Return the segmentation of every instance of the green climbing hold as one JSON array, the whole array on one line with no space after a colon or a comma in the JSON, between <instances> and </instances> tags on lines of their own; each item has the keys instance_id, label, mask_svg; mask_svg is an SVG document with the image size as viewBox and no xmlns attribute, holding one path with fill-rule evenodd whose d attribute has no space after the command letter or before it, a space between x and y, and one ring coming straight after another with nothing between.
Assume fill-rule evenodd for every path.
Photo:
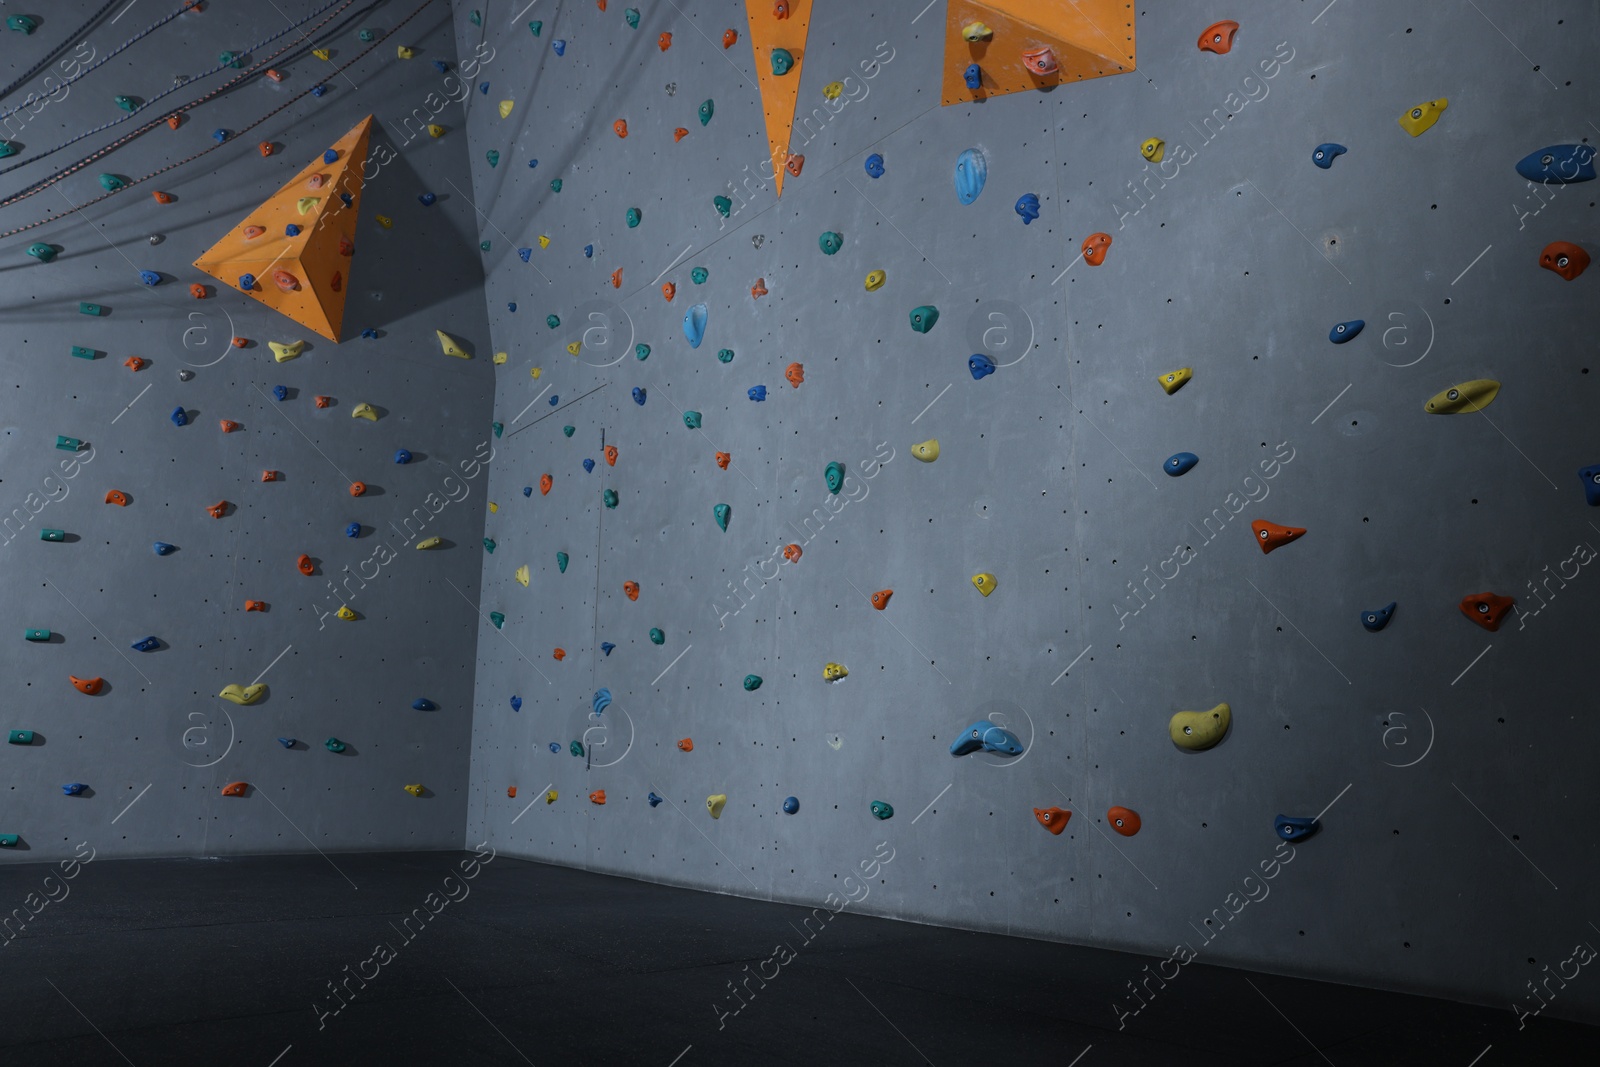
<instances>
[{"instance_id":1,"label":"green climbing hold","mask_svg":"<svg viewBox=\"0 0 1600 1067\"><path fill-rule=\"evenodd\" d=\"M501 437L504 429L503 423L497 421L491 423L492 432L496 438Z\"/></svg>"},{"instance_id":2,"label":"green climbing hold","mask_svg":"<svg viewBox=\"0 0 1600 1067\"><path fill-rule=\"evenodd\" d=\"M551 314L546 317L547 328L554 329L559 327L561 320L555 314Z\"/></svg>"},{"instance_id":3,"label":"green climbing hold","mask_svg":"<svg viewBox=\"0 0 1600 1067\"><path fill-rule=\"evenodd\" d=\"M45 263L51 262L57 256L57 250L51 245L37 241L27 249L27 253Z\"/></svg>"},{"instance_id":4,"label":"green climbing hold","mask_svg":"<svg viewBox=\"0 0 1600 1067\"><path fill-rule=\"evenodd\" d=\"M640 13L638 9L634 8L629 8L624 11L625 20L630 28L637 29L640 23Z\"/></svg>"},{"instance_id":5,"label":"green climbing hold","mask_svg":"<svg viewBox=\"0 0 1600 1067\"><path fill-rule=\"evenodd\" d=\"M46 528L42 528L40 532L40 539L44 541L59 542L64 542L66 539L66 534L64 530Z\"/></svg>"},{"instance_id":6,"label":"green climbing hold","mask_svg":"<svg viewBox=\"0 0 1600 1067\"><path fill-rule=\"evenodd\" d=\"M844 465L836 460L827 464L825 471L825 480L830 493L836 495L841 491L846 472Z\"/></svg>"},{"instance_id":7,"label":"green climbing hold","mask_svg":"<svg viewBox=\"0 0 1600 1067\"><path fill-rule=\"evenodd\" d=\"M744 679L743 686L746 691L754 691L760 688L763 680L760 676L753 674L749 674Z\"/></svg>"},{"instance_id":8,"label":"green climbing hold","mask_svg":"<svg viewBox=\"0 0 1600 1067\"><path fill-rule=\"evenodd\" d=\"M483 545L486 551L490 554L494 552L497 545L493 539L485 537L483 540Z\"/></svg>"},{"instance_id":9,"label":"green climbing hold","mask_svg":"<svg viewBox=\"0 0 1600 1067\"><path fill-rule=\"evenodd\" d=\"M23 15L12 15L6 17L6 25L8 29L30 35L37 27L37 22L29 16Z\"/></svg>"},{"instance_id":10,"label":"green climbing hold","mask_svg":"<svg viewBox=\"0 0 1600 1067\"><path fill-rule=\"evenodd\" d=\"M930 305L916 307L910 314L911 327L914 331L925 334L930 331L938 320L939 314L938 309Z\"/></svg>"},{"instance_id":11,"label":"green climbing hold","mask_svg":"<svg viewBox=\"0 0 1600 1067\"><path fill-rule=\"evenodd\" d=\"M872 801L870 807L873 815L880 820L886 820L892 817L894 813L892 806L885 802L879 801Z\"/></svg>"},{"instance_id":12,"label":"green climbing hold","mask_svg":"<svg viewBox=\"0 0 1600 1067\"><path fill-rule=\"evenodd\" d=\"M491 149L486 151L486 159L492 169L496 167L500 158L500 154L497 150Z\"/></svg>"},{"instance_id":13,"label":"green climbing hold","mask_svg":"<svg viewBox=\"0 0 1600 1067\"><path fill-rule=\"evenodd\" d=\"M565 425L562 429L565 436L569 438L572 437L575 431L575 427L570 425Z\"/></svg>"},{"instance_id":14,"label":"green climbing hold","mask_svg":"<svg viewBox=\"0 0 1600 1067\"><path fill-rule=\"evenodd\" d=\"M580 757L584 756L584 749L582 743L578 740L573 740L569 746L569 750L573 756Z\"/></svg>"},{"instance_id":15,"label":"green climbing hold","mask_svg":"<svg viewBox=\"0 0 1600 1067\"><path fill-rule=\"evenodd\" d=\"M718 526L722 531L726 532L731 515L731 507L724 503L719 503L714 506L714 516Z\"/></svg>"},{"instance_id":16,"label":"green climbing hold","mask_svg":"<svg viewBox=\"0 0 1600 1067\"><path fill-rule=\"evenodd\" d=\"M556 557L558 568L561 573L565 573L569 562L569 557L567 553L563 551L557 551Z\"/></svg>"},{"instance_id":17,"label":"green climbing hold","mask_svg":"<svg viewBox=\"0 0 1600 1067\"><path fill-rule=\"evenodd\" d=\"M719 350L717 357L720 362L725 363L730 363L733 359L735 354L733 350L724 348Z\"/></svg>"},{"instance_id":18,"label":"green climbing hold","mask_svg":"<svg viewBox=\"0 0 1600 1067\"><path fill-rule=\"evenodd\" d=\"M775 76L783 76L789 73L794 64L794 58L788 50L783 48L776 48L772 50L770 58L772 71Z\"/></svg>"},{"instance_id":19,"label":"green climbing hold","mask_svg":"<svg viewBox=\"0 0 1600 1067\"><path fill-rule=\"evenodd\" d=\"M71 353L73 357L92 360L96 358L96 350L92 348L83 346L72 346Z\"/></svg>"},{"instance_id":20,"label":"green climbing hold","mask_svg":"<svg viewBox=\"0 0 1600 1067\"><path fill-rule=\"evenodd\" d=\"M112 192L118 191L126 187L126 181L120 177L116 175L108 173L102 173L99 177L99 183L105 191Z\"/></svg>"},{"instance_id":21,"label":"green climbing hold","mask_svg":"<svg viewBox=\"0 0 1600 1067\"><path fill-rule=\"evenodd\" d=\"M724 218L730 217L732 205L732 200L725 196L719 195L714 197L714 205L719 214Z\"/></svg>"},{"instance_id":22,"label":"green climbing hold","mask_svg":"<svg viewBox=\"0 0 1600 1067\"><path fill-rule=\"evenodd\" d=\"M652 349L648 344L642 343L638 343L635 347L635 355L638 360L643 361L647 359L651 353Z\"/></svg>"},{"instance_id":23,"label":"green climbing hold","mask_svg":"<svg viewBox=\"0 0 1600 1067\"><path fill-rule=\"evenodd\" d=\"M651 628L649 632L649 638L651 642L657 645L662 645L665 640L664 632L658 628Z\"/></svg>"},{"instance_id":24,"label":"green climbing hold","mask_svg":"<svg viewBox=\"0 0 1600 1067\"><path fill-rule=\"evenodd\" d=\"M603 495L603 501L606 507L614 509L618 506L619 498L615 490L609 488L604 490Z\"/></svg>"},{"instance_id":25,"label":"green climbing hold","mask_svg":"<svg viewBox=\"0 0 1600 1067\"><path fill-rule=\"evenodd\" d=\"M18 730L10 730L8 734L8 743L19 745L32 745L34 738L34 732L30 730L16 729Z\"/></svg>"},{"instance_id":26,"label":"green climbing hold","mask_svg":"<svg viewBox=\"0 0 1600 1067\"><path fill-rule=\"evenodd\" d=\"M125 95L119 95L114 98L117 106L121 109L130 112L135 111L139 106L135 98Z\"/></svg>"},{"instance_id":27,"label":"green climbing hold","mask_svg":"<svg viewBox=\"0 0 1600 1067\"><path fill-rule=\"evenodd\" d=\"M502 613L497 611L489 612L490 622L498 629L502 629L506 616Z\"/></svg>"},{"instance_id":28,"label":"green climbing hold","mask_svg":"<svg viewBox=\"0 0 1600 1067\"><path fill-rule=\"evenodd\" d=\"M528 22L528 26L533 35L537 37L541 35L543 22L536 20Z\"/></svg>"},{"instance_id":29,"label":"green climbing hold","mask_svg":"<svg viewBox=\"0 0 1600 1067\"><path fill-rule=\"evenodd\" d=\"M819 238L819 245L823 253L830 256L836 254L842 247L843 239L840 233L832 231L828 231L821 234Z\"/></svg>"},{"instance_id":30,"label":"green climbing hold","mask_svg":"<svg viewBox=\"0 0 1600 1067\"><path fill-rule=\"evenodd\" d=\"M219 64L237 69L242 66L242 57L230 51L224 51L219 55L218 60Z\"/></svg>"},{"instance_id":31,"label":"green climbing hold","mask_svg":"<svg viewBox=\"0 0 1600 1067\"><path fill-rule=\"evenodd\" d=\"M559 178L551 180L550 187L553 192L558 193L562 190L563 180Z\"/></svg>"},{"instance_id":32,"label":"green climbing hold","mask_svg":"<svg viewBox=\"0 0 1600 1067\"><path fill-rule=\"evenodd\" d=\"M25 630L24 636L25 640L32 642L48 642L51 637L51 631L48 629L41 629L31 628Z\"/></svg>"},{"instance_id":33,"label":"green climbing hold","mask_svg":"<svg viewBox=\"0 0 1600 1067\"><path fill-rule=\"evenodd\" d=\"M642 219L642 214L639 208L631 207L627 210L626 219L629 228L636 228L640 223Z\"/></svg>"},{"instance_id":34,"label":"green climbing hold","mask_svg":"<svg viewBox=\"0 0 1600 1067\"><path fill-rule=\"evenodd\" d=\"M0 158L5 158L18 153L18 149L14 144L8 141L0 141Z\"/></svg>"},{"instance_id":35,"label":"green climbing hold","mask_svg":"<svg viewBox=\"0 0 1600 1067\"><path fill-rule=\"evenodd\" d=\"M487 240L480 242L480 250L486 252L490 251L491 247L491 242Z\"/></svg>"},{"instance_id":36,"label":"green climbing hold","mask_svg":"<svg viewBox=\"0 0 1600 1067\"><path fill-rule=\"evenodd\" d=\"M713 99L709 98L699 106L698 112L700 121L703 127L707 125L713 116L715 108Z\"/></svg>"},{"instance_id":37,"label":"green climbing hold","mask_svg":"<svg viewBox=\"0 0 1600 1067\"><path fill-rule=\"evenodd\" d=\"M692 410L688 410L683 413L683 420L686 427L692 429L700 429L702 425L702 417L700 412Z\"/></svg>"},{"instance_id":38,"label":"green climbing hold","mask_svg":"<svg viewBox=\"0 0 1600 1067\"><path fill-rule=\"evenodd\" d=\"M373 42L376 38L376 34L374 30L370 29L362 29L358 35L359 39L363 42Z\"/></svg>"},{"instance_id":39,"label":"green climbing hold","mask_svg":"<svg viewBox=\"0 0 1600 1067\"><path fill-rule=\"evenodd\" d=\"M691 269L691 279L696 284L704 284L708 279L708 270L703 267L696 267Z\"/></svg>"},{"instance_id":40,"label":"green climbing hold","mask_svg":"<svg viewBox=\"0 0 1600 1067\"><path fill-rule=\"evenodd\" d=\"M13 834L0 834L0 847L14 848L18 846L20 839L19 835Z\"/></svg>"},{"instance_id":41,"label":"green climbing hold","mask_svg":"<svg viewBox=\"0 0 1600 1067\"><path fill-rule=\"evenodd\" d=\"M330 737L324 743L324 747L329 751L333 753L343 753L346 749L346 744L335 737Z\"/></svg>"},{"instance_id":42,"label":"green climbing hold","mask_svg":"<svg viewBox=\"0 0 1600 1067\"><path fill-rule=\"evenodd\" d=\"M103 314L103 307L95 303L85 302L79 302L79 309L80 313L93 316L99 316Z\"/></svg>"},{"instance_id":43,"label":"green climbing hold","mask_svg":"<svg viewBox=\"0 0 1600 1067\"><path fill-rule=\"evenodd\" d=\"M82 450L83 444L81 439L59 435L57 435L55 446L57 449L77 452Z\"/></svg>"}]
</instances>

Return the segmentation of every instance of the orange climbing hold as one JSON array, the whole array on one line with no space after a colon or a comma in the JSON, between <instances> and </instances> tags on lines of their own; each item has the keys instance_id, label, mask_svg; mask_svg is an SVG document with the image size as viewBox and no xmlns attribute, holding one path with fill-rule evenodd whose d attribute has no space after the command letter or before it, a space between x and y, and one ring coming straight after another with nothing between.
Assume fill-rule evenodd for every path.
<instances>
[{"instance_id":1,"label":"orange climbing hold","mask_svg":"<svg viewBox=\"0 0 1600 1067\"><path fill-rule=\"evenodd\" d=\"M1592 261L1586 250L1575 244L1563 241L1557 241L1548 245L1542 250L1539 260L1540 266L1557 274L1565 280L1572 281L1585 271Z\"/></svg>"},{"instance_id":2,"label":"orange climbing hold","mask_svg":"<svg viewBox=\"0 0 1600 1067\"><path fill-rule=\"evenodd\" d=\"M259 153L263 158L270 157L274 151L274 147L271 142L263 141L258 146Z\"/></svg>"},{"instance_id":3,"label":"orange climbing hold","mask_svg":"<svg viewBox=\"0 0 1600 1067\"><path fill-rule=\"evenodd\" d=\"M1123 836L1130 837L1138 833L1142 824L1140 817L1136 811L1119 806L1114 806L1108 809L1105 817L1113 830Z\"/></svg>"},{"instance_id":4,"label":"orange climbing hold","mask_svg":"<svg viewBox=\"0 0 1600 1067\"><path fill-rule=\"evenodd\" d=\"M541 476L539 480L541 495L547 495L553 486L553 480L551 475L547 473Z\"/></svg>"},{"instance_id":5,"label":"orange climbing hold","mask_svg":"<svg viewBox=\"0 0 1600 1067\"><path fill-rule=\"evenodd\" d=\"M349 488L349 492L352 497L359 497L365 494L367 487L363 482L357 481L351 484Z\"/></svg>"},{"instance_id":6,"label":"orange climbing hold","mask_svg":"<svg viewBox=\"0 0 1600 1067\"><path fill-rule=\"evenodd\" d=\"M792 563L798 562L804 553L799 544L791 543L783 548L783 554L786 560Z\"/></svg>"},{"instance_id":7,"label":"orange climbing hold","mask_svg":"<svg viewBox=\"0 0 1600 1067\"><path fill-rule=\"evenodd\" d=\"M798 362L789 364L785 371L785 376L793 388L798 388L804 380L804 369L802 364Z\"/></svg>"},{"instance_id":8,"label":"orange climbing hold","mask_svg":"<svg viewBox=\"0 0 1600 1067\"><path fill-rule=\"evenodd\" d=\"M1251 525L1263 553L1268 553L1297 539L1306 533L1306 529L1283 526L1263 520L1254 520Z\"/></svg>"},{"instance_id":9,"label":"orange climbing hold","mask_svg":"<svg viewBox=\"0 0 1600 1067\"><path fill-rule=\"evenodd\" d=\"M758 278L756 283L751 287L751 295L754 300L769 293L765 285L764 278Z\"/></svg>"},{"instance_id":10,"label":"orange climbing hold","mask_svg":"<svg viewBox=\"0 0 1600 1067\"><path fill-rule=\"evenodd\" d=\"M224 518L230 503L223 499L216 504L208 506L204 509L214 518Z\"/></svg>"},{"instance_id":11,"label":"orange climbing hold","mask_svg":"<svg viewBox=\"0 0 1600 1067\"><path fill-rule=\"evenodd\" d=\"M127 506L128 502L128 498L126 494L119 490L113 489L106 494L105 503L120 506Z\"/></svg>"},{"instance_id":12,"label":"orange climbing hold","mask_svg":"<svg viewBox=\"0 0 1600 1067\"><path fill-rule=\"evenodd\" d=\"M249 241L261 237L266 232L264 227L257 225L248 225L243 228L241 235L243 240Z\"/></svg>"},{"instance_id":13,"label":"orange climbing hold","mask_svg":"<svg viewBox=\"0 0 1600 1067\"><path fill-rule=\"evenodd\" d=\"M554 649L552 654L554 659L558 661L564 660L566 653L564 649L558 647Z\"/></svg>"},{"instance_id":14,"label":"orange climbing hold","mask_svg":"<svg viewBox=\"0 0 1600 1067\"><path fill-rule=\"evenodd\" d=\"M230 339L232 344L235 348L244 348L249 343L247 338L237 336Z\"/></svg>"},{"instance_id":15,"label":"orange climbing hold","mask_svg":"<svg viewBox=\"0 0 1600 1067\"><path fill-rule=\"evenodd\" d=\"M680 127L674 129L674 138L675 142L678 142L688 135L689 131L685 128Z\"/></svg>"},{"instance_id":16,"label":"orange climbing hold","mask_svg":"<svg viewBox=\"0 0 1600 1067\"><path fill-rule=\"evenodd\" d=\"M88 695L97 695L103 687L103 679L99 677L84 679L69 675L70 681L79 691Z\"/></svg>"},{"instance_id":17,"label":"orange climbing hold","mask_svg":"<svg viewBox=\"0 0 1600 1067\"><path fill-rule=\"evenodd\" d=\"M207 299L208 293L205 286L199 283L192 283L190 287L191 296L197 299Z\"/></svg>"},{"instance_id":18,"label":"orange climbing hold","mask_svg":"<svg viewBox=\"0 0 1600 1067\"><path fill-rule=\"evenodd\" d=\"M265 612L266 606L264 601L246 599L244 610L247 612Z\"/></svg>"},{"instance_id":19,"label":"orange climbing hold","mask_svg":"<svg viewBox=\"0 0 1600 1067\"><path fill-rule=\"evenodd\" d=\"M1236 21L1222 20L1207 27L1198 38L1198 47L1202 51L1218 54L1226 54L1230 51L1236 34L1240 27Z\"/></svg>"},{"instance_id":20,"label":"orange climbing hold","mask_svg":"<svg viewBox=\"0 0 1600 1067\"><path fill-rule=\"evenodd\" d=\"M677 748L681 751L688 752L692 752L694 747L692 739L688 738L684 738L677 742Z\"/></svg>"},{"instance_id":21,"label":"orange climbing hold","mask_svg":"<svg viewBox=\"0 0 1600 1067\"><path fill-rule=\"evenodd\" d=\"M265 76L270 80L276 83L282 82L283 78L282 73L274 69L269 69L265 72Z\"/></svg>"},{"instance_id":22,"label":"orange climbing hold","mask_svg":"<svg viewBox=\"0 0 1600 1067\"><path fill-rule=\"evenodd\" d=\"M297 568L303 575L310 576L314 574L314 564L308 554L301 554L297 560Z\"/></svg>"},{"instance_id":23,"label":"orange climbing hold","mask_svg":"<svg viewBox=\"0 0 1600 1067\"><path fill-rule=\"evenodd\" d=\"M893 589L885 589L874 592L870 598L871 603L874 608L881 611L885 609L889 602L893 594Z\"/></svg>"},{"instance_id":24,"label":"orange climbing hold","mask_svg":"<svg viewBox=\"0 0 1600 1067\"><path fill-rule=\"evenodd\" d=\"M611 282L614 288L620 289L623 270L622 268L617 268L611 276Z\"/></svg>"},{"instance_id":25,"label":"orange climbing hold","mask_svg":"<svg viewBox=\"0 0 1600 1067\"><path fill-rule=\"evenodd\" d=\"M315 406L318 408L326 408L331 404L332 398L328 396L318 395L315 398Z\"/></svg>"},{"instance_id":26,"label":"orange climbing hold","mask_svg":"<svg viewBox=\"0 0 1600 1067\"><path fill-rule=\"evenodd\" d=\"M722 46L726 49L730 48L738 41L738 35L735 29L730 28L726 29L722 37Z\"/></svg>"},{"instance_id":27,"label":"orange climbing hold","mask_svg":"<svg viewBox=\"0 0 1600 1067\"><path fill-rule=\"evenodd\" d=\"M240 428L240 424L232 420L222 419L220 422L220 426L223 433L230 433Z\"/></svg>"},{"instance_id":28,"label":"orange climbing hold","mask_svg":"<svg viewBox=\"0 0 1600 1067\"><path fill-rule=\"evenodd\" d=\"M513 785L508 787L507 792L507 796L510 798L515 798L517 794L517 787Z\"/></svg>"},{"instance_id":29,"label":"orange climbing hold","mask_svg":"<svg viewBox=\"0 0 1600 1067\"><path fill-rule=\"evenodd\" d=\"M604 790L600 789L592 792L588 795L591 802L598 805L604 805L606 802L606 795Z\"/></svg>"},{"instance_id":30,"label":"orange climbing hold","mask_svg":"<svg viewBox=\"0 0 1600 1067\"><path fill-rule=\"evenodd\" d=\"M300 287L299 279L293 273L280 269L273 269L272 278L275 284L282 292L289 293L299 291Z\"/></svg>"},{"instance_id":31,"label":"orange climbing hold","mask_svg":"<svg viewBox=\"0 0 1600 1067\"><path fill-rule=\"evenodd\" d=\"M640 588L637 582L629 580L623 583L624 592L630 601L637 601L640 592Z\"/></svg>"},{"instance_id":32,"label":"orange climbing hold","mask_svg":"<svg viewBox=\"0 0 1600 1067\"><path fill-rule=\"evenodd\" d=\"M792 176L798 177L801 173L806 158L800 154L790 154L784 166Z\"/></svg>"},{"instance_id":33,"label":"orange climbing hold","mask_svg":"<svg viewBox=\"0 0 1600 1067\"><path fill-rule=\"evenodd\" d=\"M178 129L182 117L176 113L167 117L166 121L170 128L174 130Z\"/></svg>"},{"instance_id":34,"label":"orange climbing hold","mask_svg":"<svg viewBox=\"0 0 1600 1067\"><path fill-rule=\"evenodd\" d=\"M661 291L663 296L666 301L670 302L674 299L676 291L675 283L668 282L661 285Z\"/></svg>"},{"instance_id":35,"label":"orange climbing hold","mask_svg":"<svg viewBox=\"0 0 1600 1067\"><path fill-rule=\"evenodd\" d=\"M1465 616L1484 628L1492 632L1497 631L1514 604L1514 599L1488 592L1466 596L1460 603L1459 608Z\"/></svg>"},{"instance_id":36,"label":"orange climbing hold","mask_svg":"<svg viewBox=\"0 0 1600 1067\"><path fill-rule=\"evenodd\" d=\"M626 138L628 135L628 128L626 120L618 118L613 125L613 129L619 138Z\"/></svg>"},{"instance_id":37,"label":"orange climbing hold","mask_svg":"<svg viewBox=\"0 0 1600 1067\"><path fill-rule=\"evenodd\" d=\"M1059 835L1065 828L1072 812L1053 806L1045 809L1033 808L1034 814L1038 822L1053 835Z\"/></svg>"},{"instance_id":38,"label":"orange climbing hold","mask_svg":"<svg viewBox=\"0 0 1600 1067\"><path fill-rule=\"evenodd\" d=\"M140 357L136 356L131 356L122 364L134 372L137 372L147 365L147 361Z\"/></svg>"},{"instance_id":39,"label":"orange climbing hold","mask_svg":"<svg viewBox=\"0 0 1600 1067\"><path fill-rule=\"evenodd\" d=\"M670 48L672 43L672 34L669 32L663 32L658 39L658 46L660 50L664 52Z\"/></svg>"},{"instance_id":40,"label":"orange climbing hold","mask_svg":"<svg viewBox=\"0 0 1600 1067\"><path fill-rule=\"evenodd\" d=\"M613 445L606 445L603 451L604 457L609 466L615 466L619 453L617 447Z\"/></svg>"},{"instance_id":41,"label":"orange climbing hold","mask_svg":"<svg viewBox=\"0 0 1600 1067\"><path fill-rule=\"evenodd\" d=\"M774 0L772 15L774 19L780 19L778 20L788 19L790 15L790 9L788 0Z\"/></svg>"},{"instance_id":42,"label":"orange climbing hold","mask_svg":"<svg viewBox=\"0 0 1600 1067\"><path fill-rule=\"evenodd\" d=\"M162 191L154 191L152 195L159 204L169 204L173 202L174 198L172 195Z\"/></svg>"},{"instance_id":43,"label":"orange climbing hold","mask_svg":"<svg viewBox=\"0 0 1600 1067\"><path fill-rule=\"evenodd\" d=\"M1097 232L1086 238L1081 247L1083 258L1089 266L1098 266L1103 263L1107 252L1112 242L1112 238L1108 233Z\"/></svg>"},{"instance_id":44,"label":"orange climbing hold","mask_svg":"<svg viewBox=\"0 0 1600 1067\"><path fill-rule=\"evenodd\" d=\"M226 796L244 796L248 787L248 783L241 781L236 781L223 786L221 790L221 795Z\"/></svg>"},{"instance_id":45,"label":"orange climbing hold","mask_svg":"<svg viewBox=\"0 0 1600 1067\"><path fill-rule=\"evenodd\" d=\"M264 470L261 475L261 482L269 482L279 480L279 472L271 470Z\"/></svg>"},{"instance_id":46,"label":"orange climbing hold","mask_svg":"<svg viewBox=\"0 0 1600 1067\"><path fill-rule=\"evenodd\" d=\"M719 468L726 470L731 462L731 454L726 452L715 452L715 461Z\"/></svg>"}]
</instances>

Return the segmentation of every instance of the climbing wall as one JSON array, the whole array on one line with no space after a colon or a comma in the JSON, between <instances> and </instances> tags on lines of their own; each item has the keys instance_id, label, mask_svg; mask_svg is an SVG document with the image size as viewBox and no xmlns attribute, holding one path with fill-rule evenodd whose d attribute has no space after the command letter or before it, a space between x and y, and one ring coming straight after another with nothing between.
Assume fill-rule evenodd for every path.
<instances>
[{"instance_id":1,"label":"climbing wall","mask_svg":"<svg viewBox=\"0 0 1600 1067\"><path fill-rule=\"evenodd\" d=\"M0 645L0 673L9 681L0 752L2 863L70 857L84 841L100 856L459 847L462 838L485 473L492 452L490 364L461 100L494 71L493 61L463 84L447 5L326 3L118 5L76 34L100 2L42 4L33 33L4 32L0 83L47 65L0 100L3 184L4 427L0 442L0 576L13 630ZM371 115L370 151L323 168L356 167L365 180L351 254L339 256L345 324L338 344L192 267L192 262ZM305 213L288 213L317 239L337 182ZM443 354L437 328L475 348L471 361ZM411 546L430 535L445 539L440 552ZM105 155L97 152L143 126L150 128ZM351 418L363 403L377 419Z\"/></svg>"},{"instance_id":2,"label":"climbing wall","mask_svg":"<svg viewBox=\"0 0 1600 1067\"><path fill-rule=\"evenodd\" d=\"M772 57L751 47L745 2L611 3L486 12L483 30L512 67L468 124L483 236L511 236L486 262L501 438L491 474L483 605L504 619L480 624L468 836L517 855L721 892L1153 953L1169 981L1193 957L1543 1011L1526 987L1595 936L1580 901L1597 861L1582 847L1597 732L1580 682L1596 623L1594 437L1593 254L1595 185L1525 178L1517 162L1563 144L1586 166L1596 101L1587 58L1600 18L1591 5L1270 4L1162 4L1137 13L1137 69L942 107L949 60L967 61L943 6L813 3L782 199L775 197L760 82ZM1600 1018L1600 988L1566 976L1551 1014ZM1108 1019L1135 1017L1156 987L1107 989ZM1011 57L998 19L974 56ZM480 30L457 17L463 51Z\"/></svg>"}]
</instances>

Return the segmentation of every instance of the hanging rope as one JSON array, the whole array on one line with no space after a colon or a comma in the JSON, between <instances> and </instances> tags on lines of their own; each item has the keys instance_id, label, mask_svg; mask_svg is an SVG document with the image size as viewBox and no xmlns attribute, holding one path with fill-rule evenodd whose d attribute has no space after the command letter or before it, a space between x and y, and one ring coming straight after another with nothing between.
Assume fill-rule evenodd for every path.
<instances>
[{"instance_id":1,"label":"hanging rope","mask_svg":"<svg viewBox=\"0 0 1600 1067\"><path fill-rule=\"evenodd\" d=\"M64 39L62 43L50 50L37 64L0 91L0 99L5 98L49 65L69 46L76 41L113 7L119 0L109 0L101 8Z\"/></svg>"}]
</instances>

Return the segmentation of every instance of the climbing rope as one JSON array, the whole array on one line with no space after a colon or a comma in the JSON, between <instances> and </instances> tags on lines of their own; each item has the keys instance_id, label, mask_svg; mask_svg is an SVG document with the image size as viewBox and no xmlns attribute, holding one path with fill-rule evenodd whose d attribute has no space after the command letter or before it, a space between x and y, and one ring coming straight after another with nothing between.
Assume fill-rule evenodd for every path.
<instances>
[{"instance_id":1,"label":"climbing rope","mask_svg":"<svg viewBox=\"0 0 1600 1067\"><path fill-rule=\"evenodd\" d=\"M296 95L239 130L235 136L138 178L130 179L120 187L29 224L0 233L1 240L61 219L85 207L101 202L121 192L199 159L236 140L245 133L267 121L314 91L314 86ZM413 11L368 47L343 64L331 69L331 74L336 75L358 62L390 38L434 1L423 0ZM58 175L46 180L52 184L163 121L164 116L127 135ZM46 187L42 185L1 202L0 207L5 207ZM226 85L201 98L169 113L175 115L200 103L224 89Z\"/></svg>"},{"instance_id":2,"label":"climbing rope","mask_svg":"<svg viewBox=\"0 0 1600 1067\"><path fill-rule=\"evenodd\" d=\"M64 39L62 43L49 50L37 64L0 91L0 99L5 98L49 65L68 47L88 30L120 0L109 0L101 8Z\"/></svg>"}]
</instances>

